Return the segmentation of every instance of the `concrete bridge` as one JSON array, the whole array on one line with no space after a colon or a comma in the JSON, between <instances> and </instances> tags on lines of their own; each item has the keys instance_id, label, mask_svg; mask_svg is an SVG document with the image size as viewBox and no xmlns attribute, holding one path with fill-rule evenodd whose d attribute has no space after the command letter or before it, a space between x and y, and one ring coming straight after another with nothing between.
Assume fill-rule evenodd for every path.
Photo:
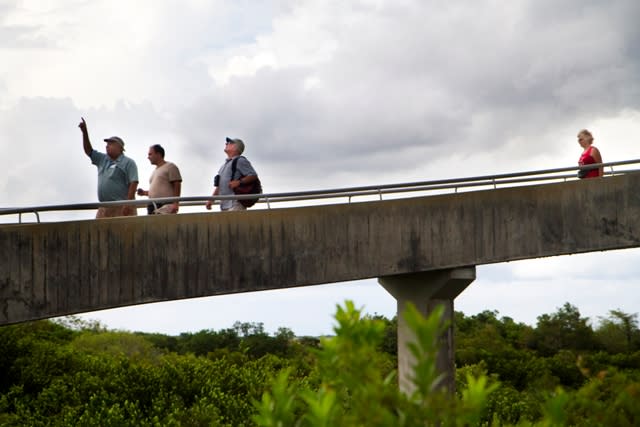
<instances>
[{"instance_id":1,"label":"concrete bridge","mask_svg":"<svg viewBox=\"0 0 640 427\"><path fill-rule=\"evenodd\" d=\"M219 213L200 213L0 226L0 324L5 324L144 303L374 278L397 299L399 312L410 300L426 315L435 305L443 304L448 318L453 314L454 300L475 278L475 265L525 259L640 246L640 173L629 173L602 178L371 202ZM412 361L404 345L410 337L399 315L399 368L401 388L411 390L407 375ZM438 360L439 368L449 373L447 385L453 388L453 330L449 328Z\"/></svg>"}]
</instances>

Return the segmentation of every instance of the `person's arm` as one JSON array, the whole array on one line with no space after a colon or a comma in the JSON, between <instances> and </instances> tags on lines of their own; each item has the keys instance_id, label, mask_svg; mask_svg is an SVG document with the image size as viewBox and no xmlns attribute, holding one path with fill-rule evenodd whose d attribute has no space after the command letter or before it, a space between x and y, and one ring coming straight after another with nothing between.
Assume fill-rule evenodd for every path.
<instances>
[{"instance_id":1,"label":"person's arm","mask_svg":"<svg viewBox=\"0 0 640 427\"><path fill-rule=\"evenodd\" d=\"M127 198L129 200L135 200L135 196L138 184L138 181L133 181L129 183Z\"/></svg>"},{"instance_id":2,"label":"person's arm","mask_svg":"<svg viewBox=\"0 0 640 427\"><path fill-rule=\"evenodd\" d=\"M596 147L592 147L592 151L591 154L593 158L596 163L603 163L601 155L599 151ZM598 170L599 170L599 175L601 178L604 174L604 169L601 165Z\"/></svg>"},{"instance_id":3,"label":"person's arm","mask_svg":"<svg viewBox=\"0 0 640 427\"><path fill-rule=\"evenodd\" d=\"M237 180L231 181L229 182L229 186L231 189L235 189L241 185L247 185L257 180L257 175L247 175Z\"/></svg>"},{"instance_id":4,"label":"person's arm","mask_svg":"<svg viewBox=\"0 0 640 427\"><path fill-rule=\"evenodd\" d=\"M211 207L213 203L211 200L208 200L206 203L206 208L207 210L211 210ZM213 196L217 196L219 193L219 188L217 187L215 187L213 192L212 195Z\"/></svg>"},{"instance_id":5,"label":"person's arm","mask_svg":"<svg viewBox=\"0 0 640 427\"><path fill-rule=\"evenodd\" d=\"M85 121L84 118L81 118L82 121L79 124L79 128L80 128L83 135L83 147L84 151L87 156L90 156L93 150L88 134L87 126Z\"/></svg>"},{"instance_id":6,"label":"person's arm","mask_svg":"<svg viewBox=\"0 0 640 427\"><path fill-rule=\"evenodd\" d=\"M137 191L137 195L142 196L148 196L148 190L145 190L141 188L138 188Z\"/></svg>"},{"instance_id":7,"label":"person's arm","mask_svg":"<svg viewBox=\"0 0 640 427\"><path fill-rule=\"evenodd\" d=\"M175 181L171 182L173 188L173 192L175 197L180 197L181 193L181 181ZM179 208L179 202L177 201L172 204L172 211L173 213L177 213Z\"/></svg>"},{"instance_id":8,"label":"person's arm","mask_svg":"<svg viewBox=\"0 0 640 427\"><path fill-rule=\"evenodd\" d=\"M138 183L138 181L131 181L128 187L127 199L130 200L135 200L136 191ZM133 205L125 205L123 210L124 215L128 215L136 210L136 207Z\"/></svg>"},{"instance_id":9,"label":"person's arm","mask_svg":"<svg viewBox=\"0 0 640 427\"><path fill-rule=\"evenodd\" d=\"M242 185L246 185L250 184L258 179L257 174L250 162L245 157L241 157L237 159L237 170L242 178L235 180L229 181L229 188L234 189Z\"/></svg>"}]
</instances>

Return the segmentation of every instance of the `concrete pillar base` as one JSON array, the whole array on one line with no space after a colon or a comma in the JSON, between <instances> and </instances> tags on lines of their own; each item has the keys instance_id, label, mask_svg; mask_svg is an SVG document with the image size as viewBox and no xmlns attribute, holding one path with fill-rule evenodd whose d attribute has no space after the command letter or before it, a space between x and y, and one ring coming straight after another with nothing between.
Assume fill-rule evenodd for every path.
<instances>
[{"instance_id":1,"label":"concrete pillar base","mask_svg":"<svg viewBox=\"0 0 640 427\"><path fill-rule=\"evenodd\" d=\"M398 368L399 386L401 390L408 394L412 394L415 389L410 377L416 361L407 348L407 344L415 338L407 326L403 316L406 304L410 302L414 304L419 312L426 317L439 305L444 306L444 316L443 320L449 324L445 332L440 338L440 350L438 354L437 365L438 370L445 374L442 386L447 388L452 394L455 388L454 330L453 326L454 314L454 300L476 277L476 270L474 266L444 270L379 277L378 281L397 301L398 327Z\"/></svg>"}]
</instances>

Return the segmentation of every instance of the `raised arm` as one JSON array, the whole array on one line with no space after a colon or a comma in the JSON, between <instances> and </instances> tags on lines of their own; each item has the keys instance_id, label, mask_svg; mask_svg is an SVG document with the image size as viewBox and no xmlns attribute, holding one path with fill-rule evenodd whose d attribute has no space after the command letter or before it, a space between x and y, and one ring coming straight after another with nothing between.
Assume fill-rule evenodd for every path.
<instances>
[{"instance_id":1,"label":"raised arm","mask_svg":"<svg viewBox=\"0 0 640 427\"><path fill-rule=\"evenodd\" d=\"M87 127L86 123L84 119L85 118L81 118L82 121L78 125L82 133L83 137L83 146L86 156L90 156L93 150L92 146L89 139Z\"/></svg>"}]
</instances>

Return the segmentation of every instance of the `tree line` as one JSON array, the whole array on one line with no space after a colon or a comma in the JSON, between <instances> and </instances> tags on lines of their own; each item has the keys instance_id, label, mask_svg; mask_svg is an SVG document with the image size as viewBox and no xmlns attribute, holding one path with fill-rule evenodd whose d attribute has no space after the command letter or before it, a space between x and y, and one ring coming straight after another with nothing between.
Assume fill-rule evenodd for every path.
<instances>
[{"instance_id":1,"label":"tree line","mask_svg":"<svg viewBox=\"0 0 640 427\"><path fill-rule=\"evenodd\" d=\"M411 349L417 360L414 375L416 392L409 397L397 390L397 319L364 314L349 301L335 311L335 335L327 337L299 337L284 327L269 335L261 323L235 323L232 328L171 335L108 330L100 324L71 317L56 321L40 321L0 327L0 426L233 426L408 425L640 425L640 334L637 315L611 310L594 325L568 302L554 313L541 315L533 327L488 310L470 317L456 311L454 321L456 340L456 396L450 396L438 388L438 375L433 361L437 337L443 327L438 311L425 319L412 309L405 314L417 340Z\"/></svg>"}]
</instances>

